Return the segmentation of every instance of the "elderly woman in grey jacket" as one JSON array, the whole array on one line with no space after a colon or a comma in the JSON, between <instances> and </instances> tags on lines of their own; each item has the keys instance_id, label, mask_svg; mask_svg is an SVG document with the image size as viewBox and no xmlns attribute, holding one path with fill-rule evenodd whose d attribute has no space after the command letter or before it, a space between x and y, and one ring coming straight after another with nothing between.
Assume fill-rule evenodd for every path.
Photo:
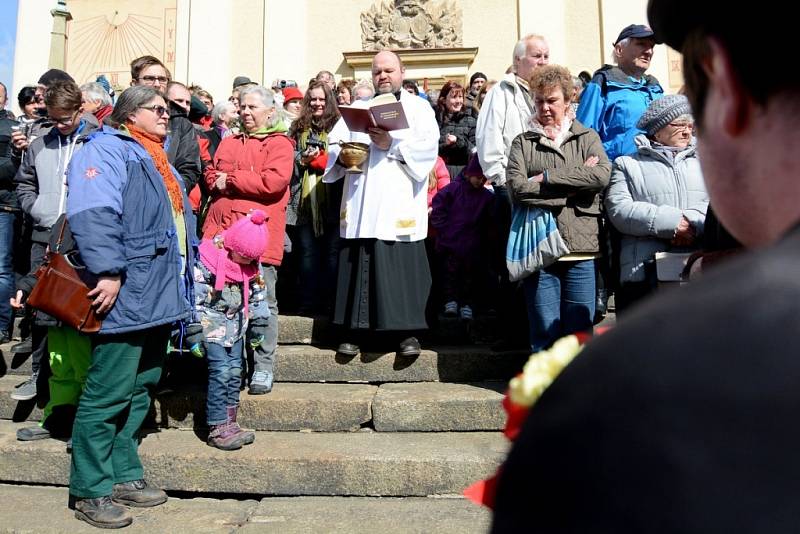
<instances>
[{"instance_id":1,"label":"elderly woman in grey jacket","mask_svg":"<svg viewBox=\"0 0 800 534\"><path fill-rule=\"evenodd\" d=\"M699 248L708 204L708 197L704 184L693 135L693 120L688 100L683 95L670 95L652 102L636 126L645 131L636 138L638 153L615 159L609 188L605 200L608 217L615 228L622 234L619 252L620 276L620 288L616 296L617 313L624 313L632 304L651 293L656 287L654 257L657 252L689 252Z\"/></svg>"},{"instance_id":2,"label":"elderly woman in grey jacket","mask_svg":"<svg viewBox=\"0 0 800 534\"><path fill-rule=\"evenodd\" d=\"M554 263L535 272L523 280L529 319L531 351L536 352L545 348L564 335L591 329L595 310L595 280L594 259L599 257L598 226L600 207L598 196L608 183L611 165L604 151L598 134L576 120L570 106L573 87L571 76L566 68L550 64L534 70L529 83L535 107L528 131L514 138L509 154L506 177L514 208L536 207L552 212L558 230L570 252Z\"/></svg>"}]
</instances>

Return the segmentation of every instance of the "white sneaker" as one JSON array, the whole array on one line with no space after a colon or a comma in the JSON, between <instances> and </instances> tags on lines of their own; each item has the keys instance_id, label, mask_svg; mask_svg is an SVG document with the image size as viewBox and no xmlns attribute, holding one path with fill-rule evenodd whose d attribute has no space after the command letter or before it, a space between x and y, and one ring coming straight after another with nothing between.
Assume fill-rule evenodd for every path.
<instances>
[{"instance_id":1,"label":"white sneaker","mask_svg":"<svg viewBox=\"0 0 800 534\"><path fill-rule=\"evenodd\" d=\"M463 320L472 320L473 318L473 312L470 306L466 305L461 307L460 312L460 318Z\"/></svg>"},{"instance_id":2,"label":"white sneaker","mask_svg":"<svg viewBox=\"0 0 800 534\"><path fill-rule=\"evenodd\" d=\"M458 305L456 301L450 301L445 304L444 311L444 315L447 316L454 317L458 315Z\"/></svg>"}]
</instances>

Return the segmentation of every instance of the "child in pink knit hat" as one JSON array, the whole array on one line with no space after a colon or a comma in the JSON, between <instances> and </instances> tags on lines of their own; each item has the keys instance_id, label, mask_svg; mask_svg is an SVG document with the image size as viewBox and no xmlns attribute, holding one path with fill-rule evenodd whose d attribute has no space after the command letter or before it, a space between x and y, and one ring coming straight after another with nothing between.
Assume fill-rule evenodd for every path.
<instances>
[{"instance_id":1,"label":"child in pink knit hat","mask_svg":"<svg viewBox=\"0 0 800 534\"><path fill-rule=\"evenodd\" d=\"M237 423L242 360L244 353L243 339L249 318L256 314L270 314L265 302L265 285L258 261L267 248L268 238L265 212L256 209L215 238L201 240L198 259L194 267L195 294L196 306L203 332L203 346L207 358L209 374L207 401L207 422L210 428L208 444L223 450L235 450L254 441L255 433L242 430Z\"/></svg>"}]
</instances>

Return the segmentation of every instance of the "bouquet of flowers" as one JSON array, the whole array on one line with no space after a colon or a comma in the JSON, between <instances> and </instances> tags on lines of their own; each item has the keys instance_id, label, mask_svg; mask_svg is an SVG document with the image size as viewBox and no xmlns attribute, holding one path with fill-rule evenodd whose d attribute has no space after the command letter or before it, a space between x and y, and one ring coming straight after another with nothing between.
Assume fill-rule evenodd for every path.
<instances>
[{"instance_id":1,"label":"bouquet of flowers","mask_svg":"<svg viewBox=\"0 0 800 534\"><path fill-rule=\"evenodd\" d=\"M508 390L502 404L507 414L507 419L504 434L510 441L514 441L518 435L531 408L562 371L581 351L585 343L592 337L590 333L582 332L560 338L551 348L531 355L522 372L510 381ZM485 480L478 481L467 488L463 493L469 499L477 504L493 508L497 485L502 469L502 465L495 475ZM608 328L599 328L595 333L602 334Z\"/></svg>"}]
</instances>

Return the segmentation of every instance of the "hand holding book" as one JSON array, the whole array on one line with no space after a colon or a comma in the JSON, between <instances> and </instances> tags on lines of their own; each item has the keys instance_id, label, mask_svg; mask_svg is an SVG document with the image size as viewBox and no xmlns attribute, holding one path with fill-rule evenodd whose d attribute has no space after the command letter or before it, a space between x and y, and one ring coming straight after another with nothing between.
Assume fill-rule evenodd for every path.
<instances>
[{"instance_id":1,"label":"hand holding book","mask_svg":"<svg viewBox=\"0 0 800 534\"><path fill-rule=\"evenodd\" d=\"M396 100L393 94L385 94L377 97L370 101L369 107L339 106L341 115L351 132L370 133L370 128L378 128L385 131L390 131L404 129L409 127L401 102Z\"/></svg>"}]
</instances>

